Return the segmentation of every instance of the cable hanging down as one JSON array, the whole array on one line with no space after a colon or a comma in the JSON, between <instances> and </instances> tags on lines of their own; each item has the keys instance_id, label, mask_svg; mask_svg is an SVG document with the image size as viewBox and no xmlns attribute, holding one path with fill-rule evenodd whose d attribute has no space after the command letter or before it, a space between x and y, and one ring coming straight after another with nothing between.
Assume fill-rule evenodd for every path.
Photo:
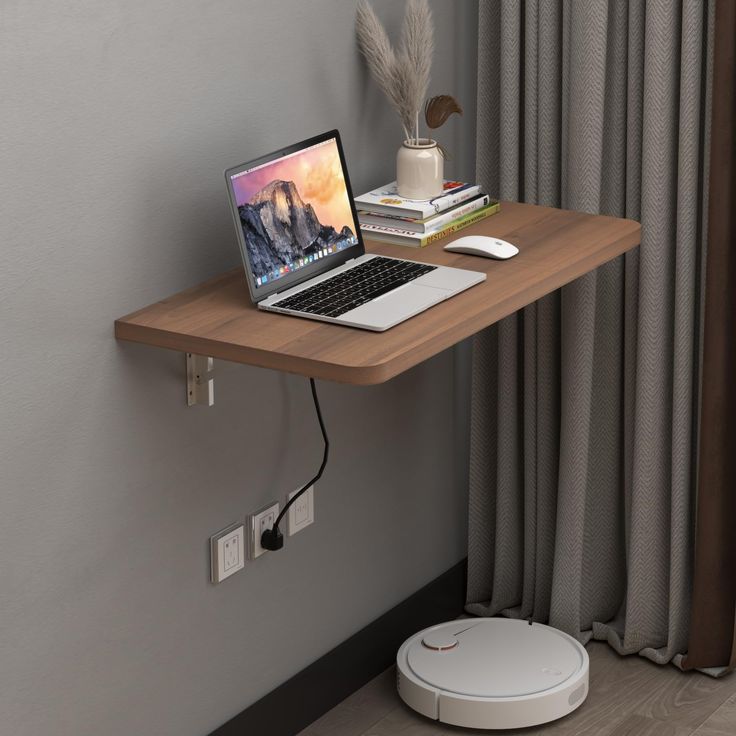
<instances>
[{"instance_id":1,"label":"cable hanging down","mask_svg":"<svg viewBox=\"0 0 736 736\"><path fill-rule=\"evenodd\" d=\"M261 536L261 545L265 550L275 551L284 547L283 535L279 528L279 524L293 503L315 483L320 479L326 466L329 452L329 441L323 419L314 379L310 378L310 385L315 409L324 442L324 450L322 462L316 475L303 486L285 505L276 519L272 528L264 531Z\"/></svg>"}]
</instances>

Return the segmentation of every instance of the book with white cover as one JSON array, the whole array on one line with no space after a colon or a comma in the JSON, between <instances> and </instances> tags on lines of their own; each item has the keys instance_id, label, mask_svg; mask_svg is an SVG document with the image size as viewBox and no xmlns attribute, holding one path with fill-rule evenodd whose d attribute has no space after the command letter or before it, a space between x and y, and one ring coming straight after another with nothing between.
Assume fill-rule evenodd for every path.
<instances>
[{"instance_id":1,"label":"book with white cover","mask_svg":"<svg viewBox=\"0 0 736 736\"><path fill-rule=\"evenodd\" d=\"M490 203L489 195L479 195L474 198L453 207L433 217L422 220L391 215L378 215L364 211L358 211L358 218L361 224L396 228L423 234L428 234L440 229L452 221L484 207Z\"/></svg>"},{"instance_id":2,"label":"book with white cover","mask_svg":"<svg viewBox=\"0 0 736 736\"><path fill-rule=\"evenodd\" d=\"M439 213L473 197L480 193L480 186L457 181L445 180L443 187L443 192L438 196L428 200L413 200L402 197L398 194L396 181L378 188L359 196L354 199L357 208L365 210L378 214L386 214L419 219L425 219Z\"/></svg>"}]
</instances>

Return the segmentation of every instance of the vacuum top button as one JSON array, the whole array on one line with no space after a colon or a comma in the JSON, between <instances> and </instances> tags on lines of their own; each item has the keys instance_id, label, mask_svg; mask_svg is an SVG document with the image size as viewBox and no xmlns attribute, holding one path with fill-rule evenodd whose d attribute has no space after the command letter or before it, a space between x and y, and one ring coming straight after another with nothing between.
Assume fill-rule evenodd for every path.
<instances>
[{"instance_id":1,"label":"vacuum top button","mask_svg":"<svg viewBox=\"0 0 736 736\"><path fill-rule=\"evenodd\" d=\"M429 633L423 637L422 644L426 647L433 650L442 651L452 649L458 646L458 639L452 634L441 631L428 632Z\"/></svg>"}]
</instances>

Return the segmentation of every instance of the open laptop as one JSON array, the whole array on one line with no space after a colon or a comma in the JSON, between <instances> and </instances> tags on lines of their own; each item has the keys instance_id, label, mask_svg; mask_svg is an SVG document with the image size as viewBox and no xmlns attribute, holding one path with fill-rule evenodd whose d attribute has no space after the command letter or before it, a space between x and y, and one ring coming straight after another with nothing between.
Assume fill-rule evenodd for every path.
<instances>
[{"instance_id":1,"label":"open laptop","mask_svg":"<svg viewBox=\"0 0 736 736\"><path fill-rule=\"evenodd\" d=\"M227 170L225 176L251 298L258 308L311 319L377 331L383 331L484 280L486 274L365 253L338 131L333 130Z\"/></svg>"}]
</instances>

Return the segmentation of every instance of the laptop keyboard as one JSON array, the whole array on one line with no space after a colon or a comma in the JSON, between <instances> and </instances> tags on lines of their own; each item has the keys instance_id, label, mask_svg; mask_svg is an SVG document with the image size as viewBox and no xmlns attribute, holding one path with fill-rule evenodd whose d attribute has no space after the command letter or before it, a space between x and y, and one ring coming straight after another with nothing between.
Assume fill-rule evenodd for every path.
<instances>
[{"instance_id":1,"label":"laptop keyboard","mask_svg":"<svg viewBox=\"0 0 736 736\"><path fill-rule=\"evenodd\" d=\"M301 291L285 299L275 302L272 306L324 316L337 317L436 269L435 266L381 257L376 257Z\"/></svg>"}]
</instances>

